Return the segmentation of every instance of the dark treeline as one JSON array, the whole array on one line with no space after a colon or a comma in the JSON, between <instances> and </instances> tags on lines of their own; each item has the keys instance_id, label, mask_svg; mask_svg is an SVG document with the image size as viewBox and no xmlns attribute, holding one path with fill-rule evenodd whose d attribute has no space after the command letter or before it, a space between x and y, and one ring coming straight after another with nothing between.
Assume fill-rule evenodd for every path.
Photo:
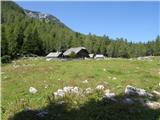
<instances>
[{"instance_id":1,"label":"dark treeline","mask_svg":"<svg viewBox=\"0 0 160 120\"><path fill-rule=\"evenodd\" d=\"M21 8L13 2L6 2L2 1L2 15L1 20L2 24L1 25L2 29L1 52L2 59L7 59L11 58L12 59L16 58L20 56L29 55L33 54L42 56L47 54L52 51L63 51L71 47L75 47L82 46L86 47L90 53L101 54L111 57L123 57L128 58L133 57L153 55L156 56L160 55L160 37L158 36L152 41L145 43L137 43L127 42L127 39L119 38L114 40L105 35L101 37L94 35L90 33L86 35L73 31L65 26L65 25L55 21L51 21L47 22L44 20L40 20L36 19L26 16L22 8Z\"/></svg>"}]
</instances>

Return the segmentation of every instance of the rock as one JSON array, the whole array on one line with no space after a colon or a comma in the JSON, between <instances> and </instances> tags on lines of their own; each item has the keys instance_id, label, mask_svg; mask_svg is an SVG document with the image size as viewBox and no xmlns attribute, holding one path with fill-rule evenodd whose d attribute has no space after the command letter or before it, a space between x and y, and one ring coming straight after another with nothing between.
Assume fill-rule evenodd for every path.
<instances>
[{"instance_id":1,"label":"rock","mask_svg":"<svg viewBox=\"0 0 160 120\"><path fill-rule=\"evenodd\" d=\"M153 92L152 92L155 96L160 97L160 92L154 90Z\"/></svg>"},{"instance_id":2,"label":"rock","mask_svg":"<svg viewBox=\"0 0 160 120\"><path fill-rule=\"evenodd\" d=\"M36 115L40 117L44 117L49 114L48 113L47 111L43 111L41 112L40 112Z\"/></svg>"},{"instance_id":3,"label":"rock","mask_svg":"<svg viewBox=\"0 0 160 120\"><path fill-rule=\"evenodd\" d=\"M94 91L90 88L86 88L85 91L86 94L89 94L93 92Z\"/></svg>"},{"instance_id":4,"label":"rock","mask_svg":"<svg viewBox=\"0 0 160 120\"><path fill-rule=\"evenodd\" d=\"M65 94L64 90L60 89L58 89L56 93L55 91L54 94L55 96L64 97L65 95Z\"/></svg>"},{"instance_id":5,"label":"rock","mask_svg":"<svg viewBox=\"0 0 160 120\"><path fill-rule=\"evenodd\" d=\"M45 85L45 89L49 88L48 87L48 85Z\"/></svg>"},{"instance_id":6,"label":"rock","mask_svg":"<svg viewBox=\"0 0 160 120\"><path fill-rule=\"evenodd\" d=\"M152 109L160 109L160 103L159 102L151 101L147 101L147 102L143 104L143 105L148 107Z\"/></svg>"},{"instance_id":7,"label":"rock","mask_svg":"<svg viewBox=\"0 0 160 120\"><path fill-rule=\"evenodd\" d=\"M64 92L69 93L72 91L73 87L68 86L63 88Z\"/></svg>"},{"instance_id":8,"label":"rock","mask_svg":"<svg viewBox=\"0 0 160 120\"><path fill-rule=\"evenodd\" d=\"M96 89L99 90L104 90L104 86L102 85L97 85Z\"/></svg>"},{"instance_id":9,"label":"rock","mask_svg":"<svg viewBox=\"0 0 160 120\"><path fill-rule=\"evenodd\" d=\"M63 89L58 89L57 92L54 92L55 97L56 96L64 97L66 93L67 94L73 94L80 95L82 92L82 90L76 86L74 87L70 86L66 86L68 87L64 87Z\"/></svg>"},{"instance_id":10,"label":"rock","mask_svg":"<svg viewBox=\"0 0 160 120\"><path fill-rule=\"evenodd\" d=\"M145 97L153 97L153 95L147 92L146 91L146 90L140 88L136 88L132 86L128 85L127 86L125 90L125 94L128 95L142 96Z\"/></svg>"},{"instance_id":11,"label":"rock","mask_svg":"<svg viewBox=\"0 0 160 120\"><path fill-rule=\"evenodd\" d=\"M88 83L88 80L84 80L84 81L81 82L83 83Z\"/></svg>"},{"instance_id":12,"label":"rock","mask_svg":"<svg viewBox=\"0 0 160 120\"><path fill-rule=\"evenodd\" d=\"M105 67L103 70L104 71L106 71Z\"/></svg>"},{"instance_id":13,"label":"rock","mask_svg":"<svg viewBox=\"0 0 160 120\"><path fill-rule=\"evenodd\" d=\"M112 80L116 80L118 78L114 77L113 76Z\"/></svg>"},{"instance_id":14,"label":"rock","mask_svg":"<svg viewBox=\"0 0 160 120\"><path fill-rule=\"evenodd\" d=\"M109 91L111 90L107 89L105 91L104 89L104 94L107 94L111 92Z\"/></svg>"},{"instance_id":15,"label":"rock","mask_svg":"<svg viewBox=\"0 0 160 120\"><path fill-rule=\"evenodd\" d=\"M106 100L104 101L109 100L114 102L118 102L117 101L114 97L115 97L115 93L106 93L104 97L103 95L103 100Z\"/></svg>"},{"instance_id":16,"label":"rock","mask_svg":"<svg viewBox=\"0 0 160 120\"><path fill-rule=\"evenodd\" d=\"M80 94L80 90L81 91L77 86L75 87L71 90L71 92L76 94Z\"/></svg>"},{"instance_id":17,"label":"rock","mask_svg":"<svg viewBox=\"0 0 160 120\"><path fill-rule=\"evenodd\" d=\"M125 98L123 101L124 104L134 104L134 101L130 98Z\"/></svg>"},{"instance_id":18,"label":"rock","mask_svg":"<svg viewBox=\"0 0 160 120\"><path fill-rule=\"evenodd\" d=\"M34 94L38 92L38 90L36 88L32 87L30 87L29 90L30 93Z\"/></svg>"}]
</instances>

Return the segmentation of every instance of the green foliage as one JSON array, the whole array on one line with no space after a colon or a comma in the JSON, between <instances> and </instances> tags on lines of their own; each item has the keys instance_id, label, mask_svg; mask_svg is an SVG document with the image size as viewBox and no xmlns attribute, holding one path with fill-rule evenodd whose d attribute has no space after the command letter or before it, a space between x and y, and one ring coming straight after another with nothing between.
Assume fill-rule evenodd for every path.
<instances>
[{"instance_id":1,"label":"green foliage","mask_svg":"<svg viewBox=\"0 0 160 120\"><path fill-rule=\"evenodd\" d=\"M7 55L5 55L1 57L1 62L3 63L7 63L11 62L11 57Z\"/></svg>"}]
</instances>

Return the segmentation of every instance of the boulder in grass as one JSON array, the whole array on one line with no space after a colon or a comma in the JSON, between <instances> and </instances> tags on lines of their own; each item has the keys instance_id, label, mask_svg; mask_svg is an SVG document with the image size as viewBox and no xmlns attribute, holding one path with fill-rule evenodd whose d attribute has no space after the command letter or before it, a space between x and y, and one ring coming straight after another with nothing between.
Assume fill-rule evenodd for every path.
<instances>
[{"instance_id":1,"label":"boulder in grass","mask_svg":"<svg viewBox=\"0 0 160 120\"><path fill-rule=\"evenodd\" d=\"M129 85L128 84L125 90L125 94L128 95L132 95L146 97L153 97L153 95L152 94L147 92L146 90L139 88L134 87Z\"/></svg>"},{"instance_id":2,"label":"boulder in grass","mask_svg":"<svg viewBox=\"0 0 160 120\"><path fill-rule=\"evenodd\" d=\"M117 100L115 98L115 93L106 93L104 97L103 95L103 99L102 97L103 101L108 101L117 102Z\"/></svg>"},{"instance_id":3,"label":"boulder in grass","mask_svg":"<svg viewBox=\"0 0 160 120\"><path fill-rule=\"evenodd\" d=\"M54 92L54 96L64 97L65 96L65 92L61 89L58 89L57 92Z\"/></svg>"},{"instance_id":4,"label":"boulder in grass","mask_svg":"<svg viewBox=\"0 0 160 120\"><path fill-rule=\"evenodd\" d=\"M157 97L160 97L160 92L154 90L152 93Z\"/></svg>"},{"instance_id":5,"label":"boulder in grass","mask_svg":"<svg viewBox=\"0 0 160 120\"><path fill-rule=\"evenodd\" d=\"M36 88L32 87L30 87L29 90L30 93L34 94L38 92L38 90Z\"/></svg>"},{"instance_id":6,"label":"boulder in grass","mask_svg":"<svg viewBox=\"0 0 160 120\"><path fill-rule=\"evenodd\" d=\"M84 81L81 82L83 83L88 83L88 80L84 80Z\"/></svg>"},{"instance_id":7,"label":"boulder in grass","mask_svg":"<svg viewBox=\"0 0 160 120\"><path fill-rule=\"evenodd\" d=\"M159 102L151 101L147 101L143 103L143 105L151 109L160 109L160 103Z\"/></svg>"},{"instance_id":8,"label":"boulder in grass","mask_svg":"<svg viewBox=\"0 0 160 120\"><path fill-rule=\"evenodd\" d=\"M104 90L104 86L102 85L97 85L96 88L98 90Z\"/></svg>"},{"instance_id":9,"label":"boulder in grass","mask_svg":"<svg viewBox=\"0 0 160 120\"><path fill-rule=\"evenodd\" d=\"M93 89L89 88L86 88L85 91L86 94L89 94L93 92Z\"/></svg>"}]
</instances>

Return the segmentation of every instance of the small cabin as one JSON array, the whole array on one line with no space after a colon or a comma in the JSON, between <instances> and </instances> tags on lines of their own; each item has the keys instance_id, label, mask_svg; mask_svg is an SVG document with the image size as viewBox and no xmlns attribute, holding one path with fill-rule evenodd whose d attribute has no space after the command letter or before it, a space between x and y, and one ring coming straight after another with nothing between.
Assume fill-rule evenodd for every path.
<instances>
[{"instance_id":1,"label":"small cabin","mask_svg":"<svg viewBox=\"0 0 160 120\"><path fill-rule=\"evenodd\" d=\"M62 52L53 52L49 53L46 57L47 58L57 58L62 57Z\"/></svg>"},{"instance_id":2,"label":"small cabin","mask_svg":"<svg viewBox=\"0 0 160 120\"><path fill-rule=\"evenodd\" d=\"M106 57L102 54L96 54L94 58L97 59L104 59Z\"/></svg>"},{"instance_id":3,"label":"small cabin","mask_svg":"<svg viewBox=\"0 0 160 120\"><path fill-rule=\"evenodd\" d=\"M63 53L63 57L66 58L84 58L89 57L89 54L86 48L84 47L77 47L75 48L71 48L67 50Z\"/></svg>"}]
</instances>

